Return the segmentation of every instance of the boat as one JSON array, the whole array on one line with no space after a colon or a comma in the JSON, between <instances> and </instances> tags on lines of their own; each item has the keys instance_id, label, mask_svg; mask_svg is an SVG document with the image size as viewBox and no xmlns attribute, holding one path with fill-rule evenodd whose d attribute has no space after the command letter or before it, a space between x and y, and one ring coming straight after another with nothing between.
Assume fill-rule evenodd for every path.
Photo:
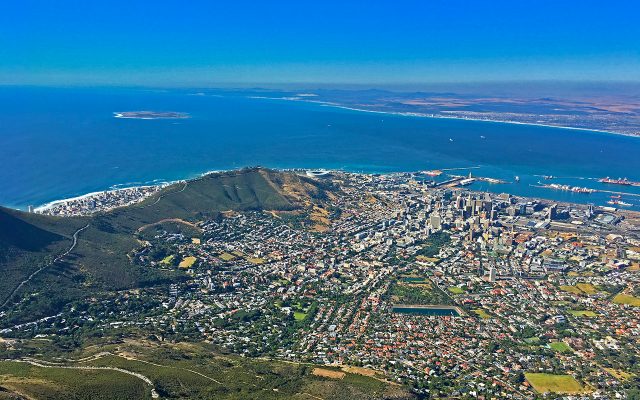
<instances>
[{"instance_id":1,"label":"boat","mask_svg":"<svg viewBox=\"0 0 640 400\"><path fill-rule=\"evenodd\" d=\"M515 176L515 178L514 178L516 182L520 182L520 177L519 176Z\"/></svg>"},{"instance_id":2,"label":"boat","mask_svg":"<svg viewBox=\"0 0 640 400\"><path fill-rule=\"evenodd\" d=\"M595 192L595 189L593 189L585 187L572 187L571 190L572 192L581 193L591 193Z\"/></svg>"},{"instance_id":3,"label":"boat","mask_svg":"<svg viewBox=\"0 0 640 400\"><path fill-rule=\"evenodd\" d=\"M540 187L557 190L566 191L570 191L576 193L588 194L596 192L596 190L591 188L574 186L565 185L557 184L558 183L544 184L538 181L538 184Z\"/></svg>"},{"instance_id":4,"label":"boat","mask_svg":"<svg viewBox=\"0 0 640 400\"><path fill-rule=\"evenodd\" d=\"M628 207L632 206L632 204L624 202L625 201L613 199L611 201L610 199L607 203L611 205L615 205L624 207Z\"/></svg>"},{"instance_id":5,"label":"boat","mask_svg":"<svg viewBox=\"0 0 640 400\"><path fill-rule=\"evenodd\" d=\"M640 182L637 182L631 181L626 178L622 178L614 179L607 177L598 180L600 183L611 184L630 186L640 186Z\"/></svg>"},{"instance_id":6,"label":"boat","mask_svg":"<svg viewBox=\"0 0 640 400\"><path fill-rule=\"evenodd\" d=\"M475 181L475 179L473 178L465 178L467 179L463 179L458 182L458 185L462 186L466 186L469 185Z\"/></svg>"},{"instance_id":7,"label":"boat","mask_svg":"<svg viewBox=\"0 0 640 400\"><path fill-rule=\"evenodd\" d=\"M440 170L431 170L427 171L424 171L423 173L429 176L438 176L442 174L442 171Z\"/></svg>"}]
</instances>

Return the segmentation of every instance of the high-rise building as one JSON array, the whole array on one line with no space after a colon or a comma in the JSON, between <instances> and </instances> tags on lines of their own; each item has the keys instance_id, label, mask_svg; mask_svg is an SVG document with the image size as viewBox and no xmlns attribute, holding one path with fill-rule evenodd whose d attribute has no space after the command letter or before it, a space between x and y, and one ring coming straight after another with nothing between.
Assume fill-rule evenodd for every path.
<instances>
[{"instance_id":1,"label":"high-rise building","mask_svg":"<svg viewBox=\"0 0 640 400\"><path fill-rule=\"evenodd\" d=\"M439 215L435 214L431 214L430 219L430 224L432 229L435 230L440 230L441 228L441 218Z\"/></svg>"},{"instance_id":2,"label":"high-rise building","mask_svg":"<svg viewBox=\"0 0 640 400\"><path fill-rule=\"evenodd\" d=\"M547 220L551 221L557 218L557 204L552 204L549 208L547 216Z\"/></svg>"},{"instance_id":3,"label":"high-rise building","mask_svg":"<svg viewBox=\"0 0 640 400\"><path fill-rule=\"evenodd\" d=\"M456 201L455 205L457 209L462 209L463 207L463 200L462 196L458 195L456 199Z\"/></svg>"}]
</instances>

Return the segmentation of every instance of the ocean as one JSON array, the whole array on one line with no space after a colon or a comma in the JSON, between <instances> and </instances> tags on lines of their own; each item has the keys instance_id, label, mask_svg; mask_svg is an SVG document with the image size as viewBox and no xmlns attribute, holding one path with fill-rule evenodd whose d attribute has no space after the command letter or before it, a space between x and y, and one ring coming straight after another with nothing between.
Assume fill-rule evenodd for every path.
<instances>
[{"instance_id":1,"label":"ocean","mask_svg":"<svg viewBox=\"0 0 640 400\"><path fill-rule=\"evenodd\" d=\"M597 179L606 176L640 181L640 138L590 131L489 122L417 117L356 111L316 103L257 97L273 97L281 94L262 91L209 91L205 94L181 90L0 87L0 205L21 209L101 190L192 178L208 171L259 165L276 168L323 168L372 173L458 168L444 173L439 179L445 179L448 173L496 178L511 182L507 184L472 183L469 188L563 201L606 205L612 193L583 194L536 187L531 185L554 183L629 193L640 195L640 187L601 184ZM192 118L147 120L114 118L115 112L141 110L186 112ZM622 194L622 200L633 205L629 209L640 210L640 197ZM543 175L553 175L556 179L545 181Z\"/></svg>"}]
</instances>

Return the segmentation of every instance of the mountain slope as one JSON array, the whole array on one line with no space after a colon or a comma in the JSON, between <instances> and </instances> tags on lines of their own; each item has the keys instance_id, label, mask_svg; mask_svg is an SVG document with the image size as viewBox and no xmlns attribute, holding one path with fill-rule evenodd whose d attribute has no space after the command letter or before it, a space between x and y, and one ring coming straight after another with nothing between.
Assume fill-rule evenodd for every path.
<instances>
[{"instance_id":1,"label":"mountain slope","mask_svg":"<svg viewBox=\"0 0 640 400\"><path fill-rule=\"evenodd\" d=\"M0 304L7 302L5 309L12 312L5 325L52 314L68 301L81 298L104 290L117 290L158 284L182 278L182 272L153 270L135 265L130 261L129 254L141 244L135 235L141 227L169 219L179 219L193 223L209 218L214 218L224 211L272 210L276 211L293 210L310 206L325 199L329 189L308 178L291 173L254 168L207 175L197 179L170 185L141 203L88 217L76 218L63 218L25 213L13 210L1 209L0 218L0 271L7 277L0 286ZM88 224L87 228L78 234L77 244L70 253L60 261L51 263L52 259L69 249L74 232ZM47 266L12 296L11 294L18 284L43 266ZM27 301L21 301L27 293L38 293Z\"/></svg>"}]
</instances>

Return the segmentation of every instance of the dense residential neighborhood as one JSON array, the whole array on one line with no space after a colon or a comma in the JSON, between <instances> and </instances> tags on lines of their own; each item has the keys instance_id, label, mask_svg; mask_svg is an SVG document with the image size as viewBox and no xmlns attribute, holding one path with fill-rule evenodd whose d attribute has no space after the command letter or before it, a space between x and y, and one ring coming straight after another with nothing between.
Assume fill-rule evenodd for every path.
<instances>
[{"instance_id":1,"label":"dense residential neighborhood","mask_svg":"<svg viewBox=\"0 0 640 400\"><path fill-rule=\"evenodd\" d=\"M144 227L138 231L139 247L129 255L133 263L147 268L186 271L188 279L167 285L123 291L82 304L72 304L59 314L36 322L7 327L0 332L8 342L30 337L50 338L84 330L109 333L142 331L155 341L205 341L235 354L333 366L349 366L375 375L387 382L406 384L417 394L430 398L533 398L539 396L610 399L631 397L640 372L640 215L607 207L558 203L503 194L481 193L450 185L433 186L423 175L403 173L372 175L327 171L312 178L336 187L323 204L310 205L305 211L229 211L218 217L193 224L179 219ZM57 208L79 214L90 212L77 205Z\"/></svg>"}]
</instances>

